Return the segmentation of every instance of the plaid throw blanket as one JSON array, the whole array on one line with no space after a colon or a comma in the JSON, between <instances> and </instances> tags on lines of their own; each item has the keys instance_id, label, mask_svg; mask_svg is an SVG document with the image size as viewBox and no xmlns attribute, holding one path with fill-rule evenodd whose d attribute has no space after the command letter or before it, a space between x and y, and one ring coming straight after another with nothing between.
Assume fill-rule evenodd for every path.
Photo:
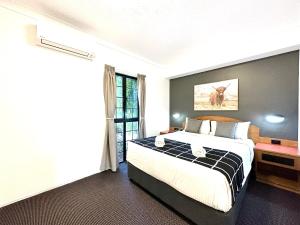
<instances>
[{"instance_id":1,"label":"plaid throw blanket","mask_svg":"<svg viewBox=\"0 0 300 225\"><path fill-rule=\"evenodd\" d=\"M229 184L231 189L232 201L232 206L234 203L237 195L239 191L242 187L242 183L244 178L243 164L242 159L239 155L228 151L204 147L206 150L206 157L200 158L195 157L192 153L190 144L172 140L168 139L165 139L165 146L161 148L155 146L155 137L143 138L145 139L132 140L132 142L145 147L161 153L165 154L188 161L216 170L223 174L226 178Z\"/></svg>"}]
</instances>

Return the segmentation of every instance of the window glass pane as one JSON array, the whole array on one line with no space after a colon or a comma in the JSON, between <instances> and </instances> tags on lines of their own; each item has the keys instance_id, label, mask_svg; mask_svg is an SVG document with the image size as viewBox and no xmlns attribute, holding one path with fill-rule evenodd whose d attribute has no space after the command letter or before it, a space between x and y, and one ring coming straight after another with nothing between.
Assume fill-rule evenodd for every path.
<instances>
[{"instance_id":1,"label":"window glass pane","mask_svg":"<svg viewBox=\"0 0 300 225\"><path fill-rule=\"evenodd\" d=\"M132 130L138 130L138 122L133 122L132 125Z\"/></svg>"},{"instance_id":2,"label":"window glass pane","mask_svg":"<svg viewBox=\"0 0 300 225\"><path fill-rule=\"evenodd\" d=\"M121 87L117 87L117 94L116 92L117 97L123 97L123 88Z\"/></svg>"},{"instance_id":3,"label":"window glass pane","mask_svg":"<svg viewBox=\"0 0 300 225\"><path fill-rule=\"evenodd\" d=\"M123 109L121 108L117 108L116 113L116 118L123 118Z\"/></svg>"},{"instance_id":4,"label":"window glass pane","mask_svg":"<svg viewBox=\"0 0 300 225\"><path fill-rule=\"evenodd\" d=\"M126 97L129 98L133 98L133 89L127 87L126 90Z\"/></svg>"},{"instance_id":5,"label":"window glass pane","mask_svg":"<svg viewBox=\"0 0 300 225\"><path fill-rule=\"evenodd\" d=\"M126 109L126 118L132 118L132 110L130 109Z\"/></svg>"},{"instance_id":6,"label":"window glass pane","mask_svg":"<svg viewBox=\"0 0 300 225\"><path fill-rule=\"evenodd\" d=\"M117 107L118 107L122 108L123 106L123 98L117 98Z\"/></svg>"},{"instance_id":7,"label":"window glass pane","mask_svg":"<svg viewBox=\"0 0 300 225\"><path fill-rule=\"evenodd\" d=\"M137 87L137 81L135 80L133 80L132 83L133 95L134 93L137 97L137 90L138 92Z\"/></svg>"},{"instance_id":8,"label":"window glass pane","mask_svg":"<svg viewBox=\"0 0 300 225\"><path fill-rule=\"evenodd\" d=\"M123 133L117 133L117 142L123 142Z\"/></svg>"},{"instance_id":9,"label":"window glass pane","mask_svg":"<svg viewBox=\"0 0 300 225\"><path fill-rule=\"evenodd\" d=\"M126 131L131 131L132 129L132 122L126 122Z\"/></svg>"},{"instance_id":10,"label":"window glass pane","mask_svg":"<svg viewBox=\"0 0 300 225\"><path fill-rule=\"evenodd\" d=\"M119 162L123 162L124 160L124 159L123 155L124 157L123 152L123 141L121 142L117 142L117 149Z\"/></svg>"},{"instance_id":11,"label":"window glass pane","mask_svg":"<svg viewBox=\"0 0 300 225\"><path fill-rule=\"evenodd\" d=\"M137 109L133 109L133 115L132 113L133 118L137 118L138 116L138 110Z\"/></svg>"},{"instance_id":12,"label":"window glass pane","mask_svg":"<svg viewBox=\"0 0 300 225\"><path fill-rule=\"evenodd\" d=\"M123 131L123 123L116 123L116 129L117 133L122 133Z\"/></svg>"},{"instance_id":13,"label":"window glass pane","mask_svg":"<svg viewBox=\"0 0 300 225\"><path fill-rule=\"evenodd\" d=\"M116 76L116 82L117 86L122 86L123 85L122 78L121 76Z\"/></svg>"},{"instance_id":14,"label":"window glass pane","mask_svg":"<svg viewBox=\"0 0 300 225\"><path fill-rule=\"evenodd\" d=\"M134 102L132 98L127 98L126 101L126 108L134 108Z\"/></svg>"},{"instance_id":15,"label":"window glass pane","mask_svg":"<svg viewBox=\"0 0 300 225\"><path fill-rule=\"evenodd\" d=\"M138 132L136 131L134 131L132 132L133 136L132 135L133 139L137 139L138 137Z\"/></svg>"},{"instance_id":16,"label":"window glass pane","mask_svg":"<svg viewBox=\"0 0 300 225\"><path fill-rule=\"evenodd\" d=\"M127 88L131 88L132 86L132 80L134 80L130 78L126 78L126 86Z\"/></svg>"},{"instance_id":17,"label":"window glass pane","mask_svg":"<svg viewBox=\"0 0 300 225\"><path fill-rule=\"evenodd\" d=\"M131 92L133 93L131 94L133 99L137 99L137 90L133 88Z\"/></svg>"},{"instance_id":18,"label":"window glass pane","mask_svg":"<svg viewBox=\"0 0 300 225\"><path fill-rule=\"evenodd\" d=\"M134 99L133 104L133 108L138 108L138 103L137 99Z\"/></svg>"},{"instance_id":19,"label":"window glass pane","mask_svg":"<svg viewBox=\"0 0 300 225\"><path fill-rule=\"evenodd\" d=\"M130 132L126 132L126 140L132 140L132 131L128 131Z\"/></svg>"}]
</instances>

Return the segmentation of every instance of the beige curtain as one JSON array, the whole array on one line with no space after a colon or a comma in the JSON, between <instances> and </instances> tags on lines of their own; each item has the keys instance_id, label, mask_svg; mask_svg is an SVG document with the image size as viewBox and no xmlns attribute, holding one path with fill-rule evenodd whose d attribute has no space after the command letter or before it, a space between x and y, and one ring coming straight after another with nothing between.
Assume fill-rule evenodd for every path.
<instances>
[{"instance_id":1,"label":"beige curtain","mask_svg":"<svg viewBox=\"0 0 300 225\"><path fill-rule=\"evenodd\" d=\"M145 75L138 74L137 77L138 96L139 104L139 138L143 138L146 137L145 121L144 116L145 118L145 110L146 92Z\"/></svg>"},{"instance_id":2,"label":"beige curtain","mask_svg":"<svg viewBox=\"0 0 300 225\"><path fill-rule=\"evenodd\" d=\"M116 133L115 129L114 118L116 107L116 89L115 68L109 65L105 65L103 85L104 93L105 106L106 122L105 134L104 145L101 164L101 170L111 169L112 171L116 171L118 167L118 162L116 144Z\"/></svg>"}]
</instances>

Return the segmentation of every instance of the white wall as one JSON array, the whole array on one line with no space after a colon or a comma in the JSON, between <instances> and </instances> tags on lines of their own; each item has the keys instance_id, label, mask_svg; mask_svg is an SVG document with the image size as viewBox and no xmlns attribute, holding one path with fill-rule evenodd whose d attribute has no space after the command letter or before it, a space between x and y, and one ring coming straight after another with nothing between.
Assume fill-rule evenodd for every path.
<instances>
[{"instance_id":1,"label":"white wall","mask_svg":"<svg viewBox=\"0 0 300 225\"><path fill-rule=\"evenodd\" d=\"M0 112L0 207L16 201L99 172L105 122L103 94L102 86L104 64L115 66L117 71L131 75L142 73L147 75L146 117L147 135L156 135L160 130L168 129L169 121L169 81L160 77L160 69L142 60L100 45L95 46L96 58L93 62L73 56L36 46L32 43L33 27L37 21L33 18L0 7ZM79 32L60 24L61 28L73 35L81 35ZM45 24L58 25L54 21L44 20Z\"/></svg>"}]
</instances>

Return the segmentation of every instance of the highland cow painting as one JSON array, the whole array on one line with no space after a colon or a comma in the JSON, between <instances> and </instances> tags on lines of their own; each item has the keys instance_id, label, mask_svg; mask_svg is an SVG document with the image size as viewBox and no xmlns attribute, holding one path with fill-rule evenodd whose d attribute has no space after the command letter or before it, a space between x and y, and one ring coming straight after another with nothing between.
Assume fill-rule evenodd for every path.
<instances>
[{"instance_id":1,"label":"highland cow painting","mask_svg":"<svg viewBox=\"0 0 300 225\"><path fill-rule=\"evenodd\" d=\"M238 79L229 80L211 83L206 84L194 85L194 110L238 110Z\"/></svg>"}]
</instances>

